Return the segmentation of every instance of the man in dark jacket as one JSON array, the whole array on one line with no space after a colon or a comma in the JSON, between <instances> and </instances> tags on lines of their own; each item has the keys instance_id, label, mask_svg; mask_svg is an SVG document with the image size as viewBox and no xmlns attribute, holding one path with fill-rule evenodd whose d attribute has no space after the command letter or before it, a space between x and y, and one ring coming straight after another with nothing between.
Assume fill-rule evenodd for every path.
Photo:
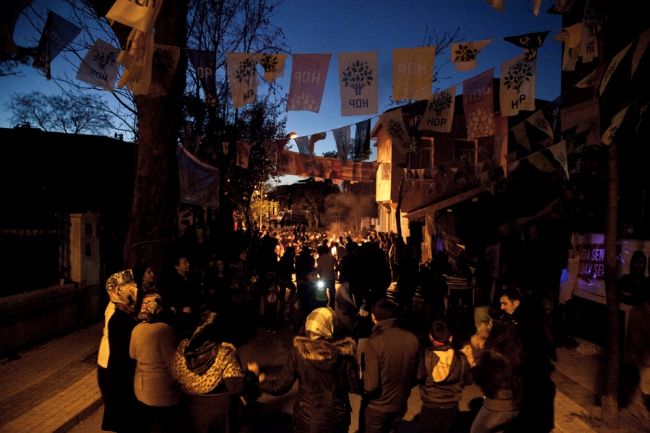
<instances>
[{"instance_id":1,"label":"man in dark jacket","mask_svg":"<svg viewBox=\"0 0 650 433\"><path fill-rule=\"evenodd\" d=\"M416 383L419 355L419 344L417 338L411 333L396 326L396 321L398 309L397 305L387 300L383 299L375 303L372 309L372 318L374 326L362 356L362 372L364 387L364 394L360 419L360 426L365 426L365 433L388 433L393 431L406 411L407 403L411 389Z\"/></svg>"}]
</instances>

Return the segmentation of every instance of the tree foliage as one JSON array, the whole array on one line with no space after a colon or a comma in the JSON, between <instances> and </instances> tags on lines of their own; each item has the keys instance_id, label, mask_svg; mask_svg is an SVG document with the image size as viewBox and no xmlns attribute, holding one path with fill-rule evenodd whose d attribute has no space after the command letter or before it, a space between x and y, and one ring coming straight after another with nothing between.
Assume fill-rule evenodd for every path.
<instances>
[{"instance_id":1,"label":"tree foliage","mask_svg":"<svg viewBox=\"0 0 650 433\"><path fill-rule=\"evenodd\" d=\"M326 201L329 195L340 194L340 189L329 180L318 182L311 178L289 185L281 185L276 187L269 195L270 199L277 200L283 207L293 211L309 213L314 219L310 221L313 226L322 227L322 216L327 210Z\"/></svg>"},{"instance_id":2,"label":"tree foliage","mask_svg":"<svg viewBox=\"0 0 650 433\"><path fill-rule=\"evenodd\" d=\"M114 128L112 122L113 116L104 109L105 101L100 96L92 95L83 95L79 98L73 98L65 94L55 95L46 95L38 91L34 91L26 94L12 94L6 108L12 112L11 121L17 125L31 125L36 126L45 131L69 133L74 134L89 133L101 135L107 133Z\"/></svg>"}]
</instances>

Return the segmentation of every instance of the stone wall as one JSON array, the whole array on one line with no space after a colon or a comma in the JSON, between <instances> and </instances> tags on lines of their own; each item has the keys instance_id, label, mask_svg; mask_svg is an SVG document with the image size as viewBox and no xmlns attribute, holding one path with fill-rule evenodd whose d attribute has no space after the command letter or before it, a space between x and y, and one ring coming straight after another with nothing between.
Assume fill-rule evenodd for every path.
<instances>
[{"instance_id":1,"label":"stone wall","mask_svg":"<svg viewBox=\"0 0 650 433\"><path fill-rule=\"evenodd\" d=\"M0 298L0 357L6 357L35 344L41 343L79 328L102 320L103 314L107 300L107 296L103 287L99 285L84 287L74 284L63 284L21 294Z\"/></svg>"}]
</instances>

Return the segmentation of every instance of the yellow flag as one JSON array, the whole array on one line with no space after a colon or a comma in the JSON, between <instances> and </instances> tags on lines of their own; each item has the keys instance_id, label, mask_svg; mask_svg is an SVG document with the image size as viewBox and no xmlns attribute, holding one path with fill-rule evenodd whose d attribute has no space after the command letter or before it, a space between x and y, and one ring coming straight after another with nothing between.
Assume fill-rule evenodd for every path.
<instances>
[{"instance_id":1,"label":"yellow flag","mask_svg":"<svg viewBox=\"0 0 650 433\"><path fill-rule=\"evenodd\" d=\"M393 49L393 99L397 101L405 99L414 99L418 100L427 99L431 96L436 47L432 46L428 47Z\"/></svg>"}]
</instances>

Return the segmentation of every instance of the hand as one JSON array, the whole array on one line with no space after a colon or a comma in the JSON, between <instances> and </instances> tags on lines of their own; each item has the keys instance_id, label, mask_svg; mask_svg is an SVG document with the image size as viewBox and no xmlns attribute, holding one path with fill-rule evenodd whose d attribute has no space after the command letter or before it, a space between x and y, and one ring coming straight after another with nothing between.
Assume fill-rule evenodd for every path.
<instances>
[{"instance_id":1,"label":"hand","mask_svg":"<svg viewBox=\"0 0 650 433\"><path fill-rule=\"evenodd\" d=\"M259 373L258 377L259 383L263 383L266 379L266 377L265 373Z\"/></svg>"},{"instance_id":2,"label":"hand","mask_svg":"<svg viewBox=\"0 0 650 433\"><path fill-rule=\"evenodd\" d=\"M247 369L252 372L256 375L260 375L259 365L255 362L247 362Z\"/></svg>"}]
</instances>

